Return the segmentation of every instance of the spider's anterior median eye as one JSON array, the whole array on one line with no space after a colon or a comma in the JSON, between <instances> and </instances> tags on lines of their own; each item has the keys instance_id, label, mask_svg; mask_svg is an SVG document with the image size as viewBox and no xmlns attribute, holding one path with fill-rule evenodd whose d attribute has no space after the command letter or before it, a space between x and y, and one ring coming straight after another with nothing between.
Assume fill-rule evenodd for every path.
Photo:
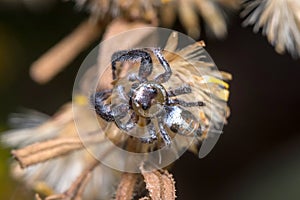
<instances>
[{"instance_id":1,"label":"spider's anterior median eye","mask_svg":"<svg viewBox=\"0 0 300 200\"><path fill-rule=\"evenodd\" d=\"M144 117L151 117L155 116L162 110L162 106L165 104L166 100L166 91L162 85L154 83L144 83L138 86L134 91L132 97L132 106L136 113L141 116Z\"/></svg>"}]
</instances>

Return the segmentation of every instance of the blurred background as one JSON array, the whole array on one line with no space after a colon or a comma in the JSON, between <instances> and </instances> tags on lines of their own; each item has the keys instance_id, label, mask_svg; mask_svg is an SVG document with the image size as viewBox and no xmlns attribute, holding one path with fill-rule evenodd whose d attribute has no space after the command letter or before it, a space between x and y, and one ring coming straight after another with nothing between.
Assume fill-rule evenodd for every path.
<instances>
[{"instance_id":1,"label":"blurred background","mask_svg":"<svg viewBox=\"0 0 300 200\"><path fill-rule=\"evenodd\" d=\"M214 60L220 70L231 72L233 76L231 83L229 105L231 109L231 114L228 125L224 127L224 133L211 153L200 161L197 156L187 152L175 164L171 171L175 177L178 199L210 199L214 200L235 199L239 200L262 199L300 199L300 129L298 125L300 118L300 60L293 60L290 55L278 55L273 48L261 34L253 34L252 28L241 28L241 19L236 15L232 15L229 21L229 28L228 37L222 41L210 38L203 33L201 39L206 41L206 49ZM74 80L78 69L84 58L97 42L79 56L63 71L47 84L41 86L30 79L29 72L29 67L37 58L70 32L87 16L85 13L76 11L72 2L63 2L52 0L38 9L28 1L23 2L3 0L0 3L0 92L1 97L0 112L0 131L8 130L7 120L10 113L17 112L23 108L34 109L51 115L64 103L71 100L71 94ZM0 147L0 199L32 199L32 194L23 187L21 183L11 178L9 170L10 156L9 149ZM176 30L184 32L180 25L176 24Z\"/></svg>"}]
</instances>

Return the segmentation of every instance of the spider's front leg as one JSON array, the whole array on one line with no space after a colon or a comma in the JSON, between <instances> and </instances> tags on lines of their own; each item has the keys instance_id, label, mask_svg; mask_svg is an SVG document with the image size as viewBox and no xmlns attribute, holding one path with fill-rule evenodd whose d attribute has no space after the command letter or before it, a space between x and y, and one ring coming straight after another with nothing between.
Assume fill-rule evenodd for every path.
<instances>
[{"instance_id":1,"label":"spider's front leg","mask_svg":"<svg viewBox=\"0 0 300 200\"><path fill-rule=\"evenodd\" d=\"M163 83L167 82L170 78L172 74L172 71L169 64L166 60L162 54L161 50L160 48L156 48L152 50L154 54L158 59L160 63L163 67L165 71L165 72L159 75L154 79L156 83Z\"/></svg>"},{"instance_id":2,"label":"spider's front leg","mask_svg":"<svg viewBox=\"0 0 300 200\"><path fill-rule=\"evenodd\" d=\"M109 122L115 121L115 119L116 117L121 118L125 117L125 115L129 108L128 105L124 104L121 104L113 108L112 108L111 104L105 104L105 102L112 92L112 90L102 90L104 91L97 92L93 95L90 98L91 103L94 107L96 112L100 117Z\"/></svg>"},{"instance_id":3,"label":"spider's front leg","mask_svg":"<svg viewBox=\"0 0 300 200\"><path fill-rule=\"evenodd\" d=\"M104 91L97 92L90 97L90 101L91 103L94 107L97 114L105 120L109 122L114 121L114 116L113 116L110 104L105 104L105 102L110 95L111 95L112 91L113 90L102 90Z\"/></svg>"},{"instance_id":4,"label":"spider's front leg","mask_svg":"<svg viewBox=\"0 0 300 200\"><path fill-rule=\"evenodd\" d=\"M132 49L134 50L124 51L119 51L114 53L111 58L112 69L113 79L114 81L117 77L116 72L116 63L119 62L133 61L134 62L140 58L141 64L139 69L138 78L141 82L146 81L147 81L147 77L152 73L153 66L152 59L149 53L145 51L138 49Z\"/></svg>"}]
</instances>

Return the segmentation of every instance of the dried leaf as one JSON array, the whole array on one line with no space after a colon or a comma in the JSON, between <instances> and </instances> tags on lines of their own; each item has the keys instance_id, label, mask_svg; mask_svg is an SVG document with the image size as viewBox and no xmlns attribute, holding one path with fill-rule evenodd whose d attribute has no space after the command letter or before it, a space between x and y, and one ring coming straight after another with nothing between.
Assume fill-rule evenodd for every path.
<instances>
[{"instance_id":1,"label":"dried leaf","mask_svg":"<svg viewBox=\"0 0 300 200\"><path fill-rule=\"evenodd\" d=\"M146 182L146 187L152 200L171 200L176 198L176 194L175 193L176 191L175 186L175 182L171 174L169 174L166 170L164 171L159 171L157 170L149 172L150 171L145 171L141 166L141 171L144 178L145 184Z\"/></svg>"},{"instance_id":2,"label":"dried leaf","mask_svg":"<svg viewBox=\"0 0 300 200\"><path fill-rule=\"evenodd\" d=\"M134 188L136 184L137 178L137 174L127 173L123 173L121 179L120 184L119 182L118 188L116 192L116 200L131 200L133 196Z\"/></svg>"}]
</instances>

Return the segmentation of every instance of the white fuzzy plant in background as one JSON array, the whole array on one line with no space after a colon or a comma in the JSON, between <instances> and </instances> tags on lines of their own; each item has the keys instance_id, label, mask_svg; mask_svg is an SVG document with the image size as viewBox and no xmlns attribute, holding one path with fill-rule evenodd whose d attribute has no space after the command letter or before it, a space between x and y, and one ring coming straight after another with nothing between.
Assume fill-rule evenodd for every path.
<instances>
[{"instance_id":1,"label":"white fuzzy plant in background","mask_svg":"<svg viewBox=\"0 0 300 200\"><path fill-rule=\"evenodd\" d=\"M300 55L300 0L255 0L251 1L245 1L245 8L241 14L242 17L246 17L243 26L254 25L253 31L256 33L261 29L263 34L267 36L268 41L274 46L276 51L281 54L285 53L287 51L293 56L291 57L298 58Z\"/></svg>"}]
</instances>

